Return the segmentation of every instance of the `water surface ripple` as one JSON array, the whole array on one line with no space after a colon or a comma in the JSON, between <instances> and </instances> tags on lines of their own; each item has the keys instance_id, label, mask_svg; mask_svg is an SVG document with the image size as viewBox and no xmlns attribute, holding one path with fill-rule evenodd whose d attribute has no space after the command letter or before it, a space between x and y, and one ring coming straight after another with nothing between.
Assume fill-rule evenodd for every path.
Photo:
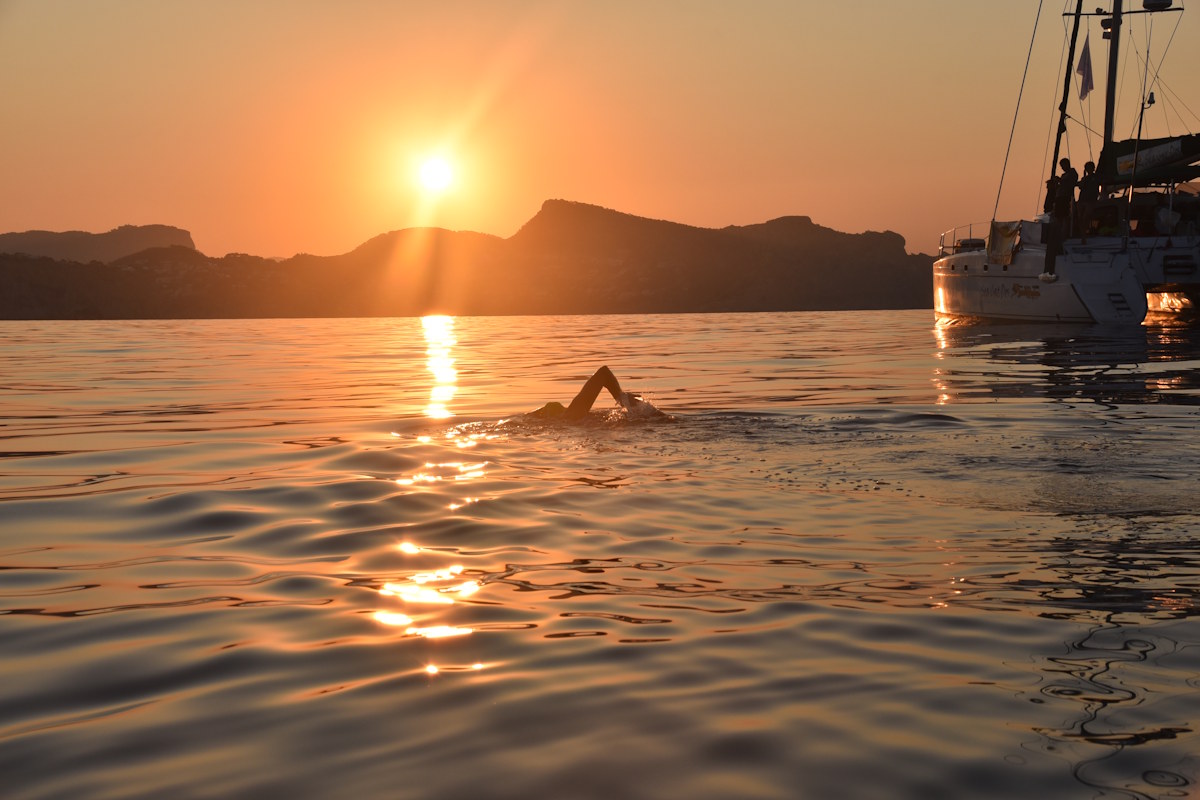
<instances>
[{"instance_id":1,"label":"water surface ripple","mask_svg":"<svg viewBox=\"0 0 1200 800\"><path fill-rule=\"evenodd\" d=\"M928 311L779 314L441 319L0 322L0 768L6 798L222 797L1175 798L1200 794L1200 551L1195 476L1200 470L1200 332L1194 328L933 328ZM521 416L550 399L566 401L600 363L672 417L632 420L603 400L584 423L562 425Z\"/></svg>"}]
</instances>

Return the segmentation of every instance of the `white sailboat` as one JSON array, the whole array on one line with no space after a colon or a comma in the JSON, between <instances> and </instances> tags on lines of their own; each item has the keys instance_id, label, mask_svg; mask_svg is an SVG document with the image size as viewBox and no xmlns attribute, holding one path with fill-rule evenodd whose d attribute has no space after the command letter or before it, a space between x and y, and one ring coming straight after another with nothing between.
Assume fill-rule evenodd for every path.
<instances>
[{"instance_id":1,"label":"white sailboat","mask_svg":"<svg viewBox=\"0 0 1200 800\"><path fill-rule=\"evenodd\" d=\"M1178 12L1170 0L1144 0L1141 11L1124 11L1122 0L1112 0L1111 10L1082 14L1083 0L1076 1L1052 168L1056 165L1067 118L1067 109L1081 17L1099 16L1109 42L1103 145L1096 170L1100 191L1096 199L1070 203L1066 213L1047 213L1031 220L990 222L985 233L976 226L964 226L943 234L939 257L933 265L934 310L939 323L976 320L1063 323L1142 323L1149 310L1172 310L1162 305L1200 308L1200 198L1191 182L1200 176L1200 134L1142 140L1140 114L1138 137L1118 142L1112 137L1121 28L1127 15ZM1155 101L1151 91L1141 113Z\"/></svg>"}]
</instances>

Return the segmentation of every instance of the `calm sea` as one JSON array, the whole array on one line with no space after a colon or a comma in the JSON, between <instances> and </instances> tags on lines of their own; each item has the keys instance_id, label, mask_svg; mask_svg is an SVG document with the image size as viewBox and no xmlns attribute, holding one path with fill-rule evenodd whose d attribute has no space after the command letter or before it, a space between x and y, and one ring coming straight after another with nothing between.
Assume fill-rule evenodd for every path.
<instances>
[{"instance_id":1,"label":"calm sea","mask_svg":"<svg viewBox=\"0 0 1200 800\"><path fill-rule=\"evenodd\" d=\"M930 311L666 316L0 323L0 794L7 798L315 797L460 798L1171 798L1200 796L1200 440L1200 329L933 328ZM549 400L566 401L602 363L674 420L626 420L604 396L583 424L541 423L519 416Z\"/></svg>"}]
</instances>

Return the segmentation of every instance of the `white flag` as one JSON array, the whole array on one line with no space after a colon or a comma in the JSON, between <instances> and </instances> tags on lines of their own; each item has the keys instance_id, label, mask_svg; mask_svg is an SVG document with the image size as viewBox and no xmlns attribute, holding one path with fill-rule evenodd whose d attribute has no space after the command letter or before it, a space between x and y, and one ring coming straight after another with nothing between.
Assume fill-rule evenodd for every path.
<instances>
[{"instance_id":1,"label":"white flag","mask_svg":"<svg viewBox=\"0 0 1200 800\"><path fill-rule=\"evenodd\" d=\"M1085 99L1094 88L1093 75L1090 54L1090 32L1085 41L1076 72L1080 76L1079 95L1081 100Z\"/></svg>"}]
</instances>

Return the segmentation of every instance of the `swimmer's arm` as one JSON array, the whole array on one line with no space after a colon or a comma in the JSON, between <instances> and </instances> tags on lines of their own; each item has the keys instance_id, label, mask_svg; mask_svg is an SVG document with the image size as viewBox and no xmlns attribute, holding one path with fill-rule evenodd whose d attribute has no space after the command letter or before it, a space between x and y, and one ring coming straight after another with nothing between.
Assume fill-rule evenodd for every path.
<instances>
[{"instance_id":1,"label":"swimmer's arm","mask_svg":"<svg viewBox=\"0 0 1200 800\"><path fill-rule=\"evenodd\" d=\"M616 377L607 366L602 366L587 381L566 410L566 415L570 418L581 418L589 412L599 394L601 389L607 389L618 404L625 405L623 400L624 394Z\"/></svg>"}]
</instances>

